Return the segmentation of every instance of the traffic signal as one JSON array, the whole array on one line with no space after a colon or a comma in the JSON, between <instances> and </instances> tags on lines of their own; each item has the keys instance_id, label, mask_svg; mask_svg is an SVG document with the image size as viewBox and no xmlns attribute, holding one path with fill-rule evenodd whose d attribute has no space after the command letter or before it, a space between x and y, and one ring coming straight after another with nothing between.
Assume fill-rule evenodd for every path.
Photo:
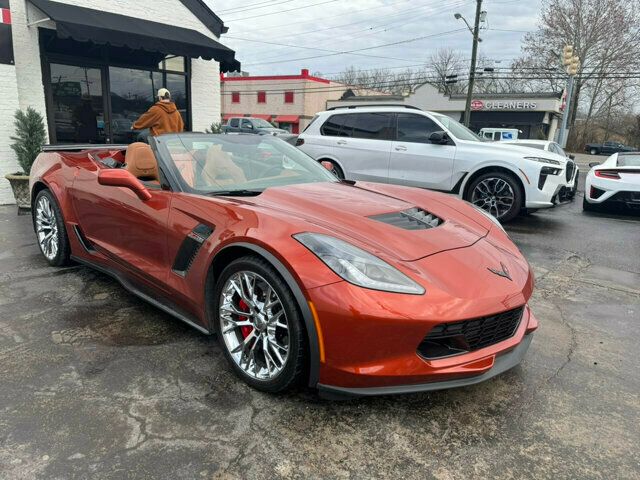
<instances>
[{"instance_id":1,"label":"traffic signal","mask_svg":"<svg viewBox=\"0 0 640 480\"><path fill-rule=\"evenodd\" d=\"M567 69L567 73L572 76L576 75L578 72L580 65L580 60L578 56L574 56L573 58L572 56L571 62L568 66Z\"/></svg>"},{"instance_id":2,"label":"traffic signal","mask_svg":"<svg viewBox=\"0 0 640 480\"><path fill-rule=\"evenodd\" d=\"M571 63L572 59L574 55L574 47L570 45L566 45L563 50L563 64L568 67Z\"/></svg>"}]
</instances>

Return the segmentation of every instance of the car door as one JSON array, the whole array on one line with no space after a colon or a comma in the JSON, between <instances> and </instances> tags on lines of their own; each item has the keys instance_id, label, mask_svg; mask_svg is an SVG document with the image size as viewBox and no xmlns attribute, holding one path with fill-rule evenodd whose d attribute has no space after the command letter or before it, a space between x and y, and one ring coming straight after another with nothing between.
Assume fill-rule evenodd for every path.
<instances>
[{"instance_id":1,"label":"car door","mask_svg":"<svg viewBox=\"0 0 640 480\"><path fill-rule=\"evenodd\" d=\"M166 281L167 269L166 237L167 221L173 194L171 191L161 189L158 182L147 182L148 191L151 195L150 200L142 200L131 190L124 187L98 185L97 178L99 167L94 170L79 169L72 190L72 199L78 219L81 232L90 247L103 254L125 271L129 271L141 278L155 284Z\"/></svg>"},{"instance_id":2,"label":"car door","mask_svg":"<svg viewBox=\"0 0 640 480\"><path fill-rule=\"evenodd\" d=\"M429 136L436 131L443 131L443 128L427 116L410 113L399 113L397 117L397 128L396 139L392 145L389 173L389 182L444 191L449 191L452 187L452 175L456 149L453 143L445 145L430 143Z\"/></svg>"},{"instance_id":3,"label":"car door","mask_svg":"<svg viewBox=\"0 0 640 480\"><path fill-rule=\"evenodd\" d=\"M383 182L387 182L393 132L394 114L387 112L369 112L365 113L338 114L333 123L338 123L339 127L334 142L333 154L345 170L345 176L349 179Z\"/></svg>"},{"instance_id":4,"label":"car door","mask_svg":"<svg viewBox=\"0 0 640 480\"><path fill-rule=\"evenodd\" d=\"M255 130L253 125L251 121L247 119L243 119L241 120L241 124L240 131L243 133L255 133Z\"/></svg>"}]
</instances>

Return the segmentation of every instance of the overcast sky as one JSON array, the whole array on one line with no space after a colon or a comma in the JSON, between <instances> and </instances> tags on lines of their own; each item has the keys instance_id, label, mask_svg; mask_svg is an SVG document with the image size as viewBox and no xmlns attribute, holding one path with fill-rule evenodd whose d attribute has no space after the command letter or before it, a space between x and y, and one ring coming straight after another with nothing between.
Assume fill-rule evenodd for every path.
<instances>
[{"instance_id":1,"label":"overcast sky","mask_svg":"<svg viewBox=\"0 0 640 480\"><path fill-rule=\"evenodd\" d=\"M458 12L473 24L476 0L245 0L205 0L229 28L229 32L222 36L222 42L236 51L236 58L242 62L243 70L254 74L294 74L304 67L331 76L352 65L362 69L414 67L423 62L438 48L447 47L462 51L467 59L471 56L471 35L461 20L456 20L453 15ZM486 10L489 29L481 33L480 53L490 59L501 60L505 66L520 53L520 42L524 32L535 29L538 14L542 0L485 0L482 8ZM362 49L358 55L332 53ZM396 42L404 42L375 49L369 47ZM264 42L293 45L300 48L271 45ZM432 35L409 43L405 40Z\"/></svg>"}]
</instances>

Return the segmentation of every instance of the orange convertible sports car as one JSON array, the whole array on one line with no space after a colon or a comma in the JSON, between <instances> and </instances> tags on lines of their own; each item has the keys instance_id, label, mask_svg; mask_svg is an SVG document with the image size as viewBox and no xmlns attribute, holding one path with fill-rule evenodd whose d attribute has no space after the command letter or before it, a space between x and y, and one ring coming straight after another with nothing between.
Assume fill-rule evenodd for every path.
<instances>
[{"instance_id":1,"label":"orange convertible sports car","mask_svg":"<svg viewBox=\"0 0 640 480\"><path fill-rule=\"evenodd\" d=\"M112 275L133 293L207 334L215 332L228 361L240 378L257 389L276 393L303 381L329 396L369 395L436 390L473 384L492 377L520 363L538 323L527 305L533 286L531 268L496 220L472 205L448 195L399 186L338 180L325 168L288 143L272 136L185 134L152 137L151 145L46 147L35 162L31 174L34 227L42 253L53 266L74 260Z\"/></svg>"}]
</instances>

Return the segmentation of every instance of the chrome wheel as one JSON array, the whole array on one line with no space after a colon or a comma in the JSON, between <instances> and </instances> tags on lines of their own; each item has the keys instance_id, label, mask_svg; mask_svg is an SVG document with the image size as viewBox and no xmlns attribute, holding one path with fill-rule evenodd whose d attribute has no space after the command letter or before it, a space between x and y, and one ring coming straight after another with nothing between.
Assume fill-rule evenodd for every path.
<instances>
[{"instance_id":1,"label":"chrome wheel","mask_svg":"<svg viewBox=\"0 0 640 480\"><path fill-rule=\"evenodd\" d=\"M36 231L40 248L45 257L49 260L55 259L58 253L59 247L57 217L49 199L45 196L41 196L38 201L36 207Z\"/></svg>"},{"instance_id":2,"label":"chrome wheel","mask_svg":"<svg viewBox=\"0 0 640 480\"><path fill-rule=\"evenodd\" d=\"M515 194L513 189L509 183L501 178L491 177L483 180L477 184L472 193L471 199L471 203L485 210L498 219L504 217L512 208L515 202Z\"/></svg>"},{"instance_id":3,"label":"chrome wheel","mask_svg":"<svg viewBox=\"0 0 640 480\"><path fill-rule=\"evenodd\" d=\"M239 271L228 278L222 289L219 305L219 313L220 331L227 349L236 364L247 375L258 380L272 380L280 374L286 365L290 349L289 323L283 305L275 290L262 276L250 271Z\"/></svg>"}]
</instances>

